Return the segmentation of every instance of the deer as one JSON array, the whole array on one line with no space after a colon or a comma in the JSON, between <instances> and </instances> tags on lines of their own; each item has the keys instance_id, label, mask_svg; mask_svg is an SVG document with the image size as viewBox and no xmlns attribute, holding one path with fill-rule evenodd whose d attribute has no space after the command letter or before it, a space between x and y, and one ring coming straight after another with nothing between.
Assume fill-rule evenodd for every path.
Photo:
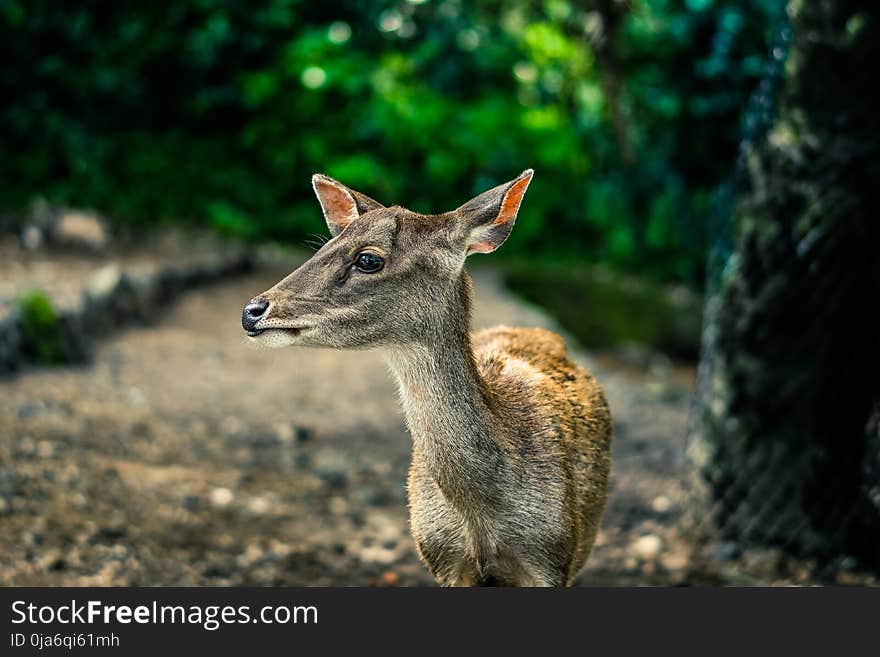
<instances>
[{"instance_id":1,"label":"deer","mask_svg":"<svg viewBox=\"0 0 880 657\"><path fill-rule=\"evenodd\" d=\"M482 193L451 212L427 216L395 205L387 207L327 176L315 173L312 185L332 237L300 267L245 305L241 322L249 340L270 348L292 346L381 350L397 385L404 417L413 441L407 484L411 533L421 560L440 586L568 586L583 567L594 545L607 498L611 461L612 420L603 391L595 378L568 355L563 337L546 329L500 326L471 333L472 282L464 266L468 255L494 252L509 237L534 170L528 168L518 177Z\"/></svg>"}]
</instances>

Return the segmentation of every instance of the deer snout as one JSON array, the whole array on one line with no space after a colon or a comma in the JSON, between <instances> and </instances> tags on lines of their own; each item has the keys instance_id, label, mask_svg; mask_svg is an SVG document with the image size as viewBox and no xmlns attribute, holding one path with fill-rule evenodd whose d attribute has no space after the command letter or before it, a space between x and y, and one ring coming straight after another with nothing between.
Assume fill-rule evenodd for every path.
<instances>
[{"instance_id":1,"label":"deer snout","mask_svg":"<svg viewBox=\"0 0 880 657\"><path fill-rule=\"evenodd\" d=\"M256 329L256 325L265 314L269 306L269 302L263 298L257 298L252 300L244 307L242 315L242 325L245 331L250 335L258 335L261 331Z\"/></svg>"}]
</instances>

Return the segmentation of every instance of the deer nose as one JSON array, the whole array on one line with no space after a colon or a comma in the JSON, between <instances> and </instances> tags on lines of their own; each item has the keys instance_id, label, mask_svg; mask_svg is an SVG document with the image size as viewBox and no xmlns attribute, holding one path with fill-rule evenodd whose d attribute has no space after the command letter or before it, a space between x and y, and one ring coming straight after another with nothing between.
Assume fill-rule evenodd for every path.
<instances>
[{"instance_id":1,"label":"deer nose","mask_svg":"<svg viewBox=\"0 0 880 657\"><path fill-rule=\"evenodd\" d=\"M245 330L249 332L254 332L256 324L265 314L269 306L269 302L261 298L257 298L248 303L244 308L242 315L242 325Z\"/></svg>"}]
</instances>

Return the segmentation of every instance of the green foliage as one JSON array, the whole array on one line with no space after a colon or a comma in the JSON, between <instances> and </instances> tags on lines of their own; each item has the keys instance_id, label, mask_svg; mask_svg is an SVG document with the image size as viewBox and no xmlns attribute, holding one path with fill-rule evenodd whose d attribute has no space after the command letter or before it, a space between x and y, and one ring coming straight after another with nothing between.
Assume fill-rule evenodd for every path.
<instances>
[{"instance_id":1,"label":"green foliage","mask_svg":"<svg viewBox=\"0 0 880 657\"><path fill-rule=\"evenodd\" d=\"M626 3L566 0L489 2L458 0L317 3L294 0L218 0L94 3L6 0L0 7L1 92L8 100L1 108L0 206L22 207L37 193L59 202L93 205L131 222L197 221L239 238L297 241L324 229L308 183L312 172L324 171L382 201L400 203L421 211L443 211L531 166L538 171L505 254L586 258L668 279L702 283L708 210L713 189L729 170L739 135L739 113L758 76L781 3L777 0L639 0Z\"/></svg>"},{"instance_id":2,"label":"green foliage","mask_svg":"<svg viewBox=\"0 0 880 657\"><path fill-rule=\"evenodd\" d=\"M39 290L34 290L23 295L18 299L19 323L26 347L32 354L35 361L41 364L53 364L67 361L63 337L59 320L50 300L45 293Z\"/></svg>"}]
</instances>

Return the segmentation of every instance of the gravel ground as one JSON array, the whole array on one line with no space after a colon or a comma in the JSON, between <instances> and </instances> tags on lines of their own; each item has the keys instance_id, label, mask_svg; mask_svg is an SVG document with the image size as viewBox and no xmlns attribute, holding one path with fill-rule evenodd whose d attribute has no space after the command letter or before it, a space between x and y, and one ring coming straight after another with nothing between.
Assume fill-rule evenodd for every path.
<instances>
[{"instance_id":1,"label":"gravel ground","mask_svg":"<svg viewBox=\"0 0 880 657\"><path fill-rule=\"evenodd\" d=\"M405 488L410 446L391 380L378 353L313 350L259 351L249 347L238 324L241 304L285 275L297 262L291 262L187 292L150 326L129 328L100 341L89 366L28 369L14 378L0 379L0 585L433 585L433 581L419 562L408 533ZM877 584L876 576L837 569L818 578L810 567L770 550L741 551L729 544L695 545L681 529L689 479L684 442L693 371L643 349L627 348L608 354L575 354L605 386L616 428L610 501L596 547L577 585ZM77 299L93 272L114 257L127 267L156 268L170 252L185 258L193 250L171 236L159 236L100 257L64 252L23 252L12 242L0 242L0 300L32 287L43 288L60 307ZM503 324L557 328L547 315L508 294L491 268L475 271L476 326Z\"/></svg>"}]
</instances>

